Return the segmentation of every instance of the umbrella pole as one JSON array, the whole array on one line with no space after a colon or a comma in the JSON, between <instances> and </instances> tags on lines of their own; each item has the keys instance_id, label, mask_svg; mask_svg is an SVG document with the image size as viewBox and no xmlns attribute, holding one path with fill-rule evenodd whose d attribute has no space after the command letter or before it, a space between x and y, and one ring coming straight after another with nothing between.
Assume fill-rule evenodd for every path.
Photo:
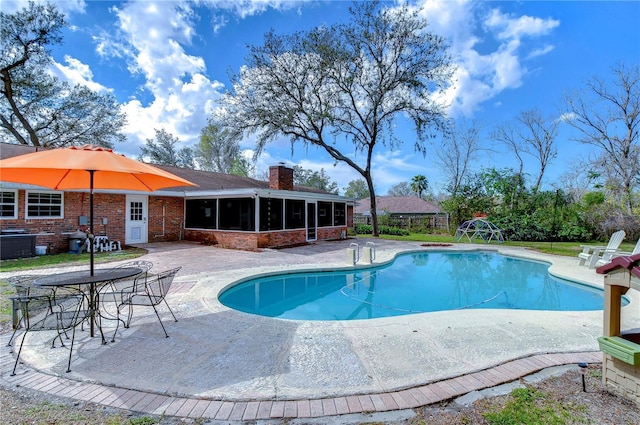
<instances>
[{"instance_id":1,"label":"umbrella pole","mask_svg":"<svg viewBox=\"0 0 640 425\"><path fill-rule=\"evenodd\" d=\"M94 181L94 170L89 170L90 176L90 226L89 231L90 253L90 275L94 277L94 246L93 242L94 236L94 195L93 191Z\"/></svg>"},{"instance_id":2,"label":"umbrella pole","mask_svg":"<svg viewBox=\"0 0 640 425\"><path fill-rule=\"evenodd\" d=\"M94 276L94 200L94 195L93 191L94 183L94 170L88 170L90 174L90 219L89 238L90 260L90 276ZM95 287L93 283L90 286L89 302L90 304L90 336L94 337L95 304Z\"/></svg>"}]
</instances>

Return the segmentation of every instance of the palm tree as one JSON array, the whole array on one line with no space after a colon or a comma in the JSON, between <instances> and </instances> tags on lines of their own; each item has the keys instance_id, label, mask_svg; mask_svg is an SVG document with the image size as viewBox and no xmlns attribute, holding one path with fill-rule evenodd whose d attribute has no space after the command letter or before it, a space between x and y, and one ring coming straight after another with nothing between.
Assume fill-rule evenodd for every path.
<instances>
[{"instance_id":1,"label":"palm tree","mask_svg":"<svg viewBox=\"0 0 640 425\"><path fill-rule=\"evenodd\" d=\"M412 178L411 185L411 189L415 192L418 197L422 198L422 194L428 190L429 184L427 178L423 175L417 175Z\"/></svg>"}]
</instances>

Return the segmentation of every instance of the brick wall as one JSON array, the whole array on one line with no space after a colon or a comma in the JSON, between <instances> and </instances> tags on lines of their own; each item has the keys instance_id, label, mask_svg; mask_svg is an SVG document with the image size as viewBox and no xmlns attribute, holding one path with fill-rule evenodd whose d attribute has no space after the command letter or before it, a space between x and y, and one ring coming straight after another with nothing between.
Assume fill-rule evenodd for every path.
<instances>
[{"instance_id":1,"label":"brick wall","mask_svg":"<svg viewBox=\"0 0 640 425\"><path fill-rule=\"evenodd\" d=\"M183 231L184 198L172 197L161 197L149 196L148 213L148 224L149 242L170 241L182 240Z\"/></svg>"},{"instance_id":2,"label":"brick wall","mask_svg":"<svg viewBox=\"0 0 640 425\"><path fill-rule=\"evenodd\" d=\"M317 238L320 240L327 240L340 239L343 231L346 237L347 231L347 226L341 227L319 228L317 230Z\"/></svg>"},{"instance_id":3,"label":"brick wall","mask_svg":"<svg viewBox=\"0 0 640 425\"><path fill-rule=\"evenodd\" d=\"M195 241L207 244L216 244L224 248L228 248L246 250L254 250L258 248L258 234L253 232L224 231L216 230L201 230L185 229L185 240Z\"/></svg>"},{"instance_id":4,"label":"brick wall","mask_svg":"<svg viewBox=\"0 0 640 425\"><path fill-rule=\"evenodd\" d=\"M286 230L266 232L260 234L259 243L259 248L276 247L281 247L292 246L306 243L306 229L297 229L295 230Z\"/></svg>"},{"instance_id":5,"label":"brick wall","mask_svg":"<svg viewBox=\"0 0 640 425\"><path fill-rule=\"evenodd\" d=\"M62 233L73 232L83 228L79 223L79 216L86 216L89 221L90 215L90 208L89 193L69 192L64 193L64 219L50 218L25 219L25 201L26 191L18 190L18 219L13 220L0 220L0 225L3 229L14 228L27 229L29 233L53 233L49 235L36 236L36 246L47 246L47 253L59 253L68 251L68 236ZM96 235L106 234L110 239L124 241L125 196L118 194L94 194L94 231ZM103 224L103 218L107 218L107 224Z\"/></svg>"},{"instance_id":6,"label":"brick wall","mask_svg":"<svg viewBox=\"0 0 640 425\"><path fill-rule=\"evenodd\" d=\"M281 190L293 190L294 186L293 181L293 169L280 165L276 166L270 166L269 171L269 185L270 189Z\"/></svg>"},{"instance_id":7,"label":"brick wall","mask_svg":"<svg viewBox=\"0 0 640 425\"><path fill-rule=\"evenodd\" d=\"M210 230L204 230L184 229L184 239L186 240L200 242L209 245L213 245L218 243L216 237L216 231Z\"/></svg>"},{"instance_id":8,"label":"brick wall","mask_svg":"<svg viewBox=\"0 0 640 425\"><path fill-rule=\"evenodd\" d=\"M304 229L273 231L260 233L212 230L203 230L185 229L185 239L210 244L217 244L222 247L238 249L253 250L261 248L291 246L306 243L306 230ZM342 233L348 231L346 227L318 228L317 235L319 240L339 239Z\"/></svg>"},{"instance_id":9,"label":"brick wall","mask_svg":"<svg viewBox=\"0 0 640 425\"><path fill-rule=\"evenodd\" d=\"M59 253L68 251L68 235L62 234L82 230L88 230L88 226L80 226L79 221L79 216L85 216L90 220L90 208L89 193L71 192L64 192L64 219L31 219L25 220L25 191L21 189L18 193L18 220L0 220L1 229L14 228L27 229L29 233L51 233L51 235L36 236L36 246L47 246L47 253ZM167 241L173 241L182 239L183 233L184 199L180 197L164 197L150 196L148 208L148 242ZM124 246L125 236L126 206L126 194L108 194L96 193L94 197L94 235L107 235L110 240L119 240Z\"/></svg>"},{"instance_id":10,"label":"brick wall","mask_svg":"<svg viewBox=\"0 0 640 425\"><path fill-rule=\"evenodd\" d=\"M631 400L640 406L640 366L633 366L622 361L607 354L604 354L603 361L603 381L609 391Z\"/></svg>"}]
</instances>

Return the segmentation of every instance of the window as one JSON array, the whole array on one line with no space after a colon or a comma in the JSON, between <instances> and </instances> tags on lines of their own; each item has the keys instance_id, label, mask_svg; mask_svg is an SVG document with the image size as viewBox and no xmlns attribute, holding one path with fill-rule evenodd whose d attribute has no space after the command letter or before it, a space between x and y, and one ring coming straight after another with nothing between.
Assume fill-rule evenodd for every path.
<instances>
[{"instance_id":1,"label":"window","mask_svg":"<svg viewBox=\"0 0 640 425\"><path fill-rule=\"evenodd\" d=\"M281 230L283 227L283 199L265 198L260 198L260 231Z\"/></svg>"},{"instance_id":2,"label":"window","mask_svg":"<svg viewBox=\"0 0 640 425\"><path fill-rule=\"evenodd\" d=\"M45 192L27 191L26 196L26 218L63 218L63 192Z\"/></svg>"},{"instance_id":3,"label":"window","mask_svg":"<svg viewBox=\"0 0 640 425\"><path fill-rule=\"evenodd\" d=\"M325 202L317 201L318 213L318 227L328 227L333 225L333 204L330 202Z\"/></svg>"},{"instance_id":4,"label":"window","mask_svg":"<svg viewBox=\"0 0 640 425\"><path fill-rule=\"evenodd\" d=\"M17 218L17 199L18 195L16 190L6 190L4 191L0 191L0 218L9 219L13 219Z\"/></svg>"},{"instance_id":5,"label":"window","mask_svg":"<svg viewBox=\"0 0 640 425\"><path fill-rule=\"evenodd\" d=\"M130 217L129 217L131 221L142 221L143 219L143 202L137 201L133 201L131 202L130 203Z\"/></svg>"},{"instance_id":6,"label":"window","mask_svg":"<svg viewBox=\"0 0 640 425\"><path fill-rule=\"evenodd\" d=\"M342 226L346 225L346 204L344 203L335 203L334 206L334 226Z\"/></svg>"},{"instance_id":7,"label":"window","mask_svg":"<svg viewBox=\"0 0 640 425\"><path fill-rule=\"evenodd\" d=\"M219 201L219 224L218 228L222 230L230 230L255 231L255 200L252 198L221 198Z\"/></svg>"},{"instance_id":8,"label":"window","mask_svg":"<svg viewBox=\"0 0 640 425\"><path fill-rule=\"evenodd\" d=\"M186 200L185 217L185 228L191 228L216 229L216 223L217 199L193 199L191 200Z\"/></svg>"},{"instance_id":9,"label":"window","mask_svg":"<svg viewBox=\"0 0 640 425\"><path fill-rule=\"evenodd\" d=\"M285 205L285 225L286 229L292 229L305 228L305 216L304 218L305 200L286 200Z\"/></svg>"}]
</instances>

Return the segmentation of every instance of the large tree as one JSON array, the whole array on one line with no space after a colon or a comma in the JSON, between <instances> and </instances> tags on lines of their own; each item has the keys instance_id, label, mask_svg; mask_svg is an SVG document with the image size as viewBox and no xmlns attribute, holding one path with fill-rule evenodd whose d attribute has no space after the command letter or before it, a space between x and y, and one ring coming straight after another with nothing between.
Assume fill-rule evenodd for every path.
<instances>
[{"instance_id":1,"label":"large tree","mask_svg":"<svg viewBox=\"0 0 640 425\"><path fill-rule=\"evenodd\" d=\"M423 175L417 175L412 178L410 185L413 192L419 197L423 199L423 193L426 197L429 192L429 183L427 178Z\"/></svg>"},{"instance_id":2,"label":"large tree","mask_svg":"<svg viewBox=\"0 0 640 425\"><path fill-rule=\"evenodd\" d=\"M435 149L436 161L447 179L447 186L451 196L457 196L458 190L463 184L463 181L469 177L473 163L481 160L480 155L483 149L481 145L480 136L480 125L476 122L468 122L463 120L456 122L450 122L448 131L443 139L441 144Z\"/></svg>"},{"instance_id":3,"label":"large tree","mask_svg":"<svg viewBox=\"0 0 640 425\"><path fill-rule=\"evenodd\" d=\"M613 77L609 81L599 77L594 77L587 82L585 88L581 91L565 95L565 100L568 111L566 122L578 130L578 136L573 139L600 148L601 153L593 165L606 176L609 187L618 187L624 198L624 205L628 215L633 215L637 202L634 197L634 190L640 186L640 66L636 64L628 65L620 64L612 70Z\"/></svg>"},{"instance_id":4,"label":"large tree","mask_svg":"<svg viewBox=\"0 0 640 425\"><path fill-rule=\"evenodd\" d=\"M242 152L240 146L240 138L238 134L226 128L217 118L211 117L208 121L207 125L201 130L199 142L194 149L194 158L202 170L247 176L252 166L249 161L242 156Z\"/></svg>"},{"instance_id":5,"label":"large tree","mask_svg":"<svg viewBox=\"0 0 640 425\"><path fill-rule=\"evenodd\" d=\"M465 120L456 122L450 121L448 131L439 146L435 149L436 160L446 178L446 184L447 198L442 203L445 210L451 214L452 221L457 225L471 217L468 216L470 205L478 204L468 196L480 185L478 175L472 175L472 165L479 160L482 149L480 138L480 126L478 122L469 122ZM470 212L476 212L480 210Z\"/></svg>"},{"instance_id":6,"label":"large tree","mask_svg":"<svg viewBox=\"0 0 640 425\"><path fill-rule=\"evenodd\" d=\"M297 165L293 167L294 175L294 184L304 186L316 188L331 193L338 194L339 190L337 183L333 181L323 168L319 171L305 169L301 166Z\"/></svg>"},{"instance_id":7,"label":"large tree","mask_svg":"<svg viewBox=\"0 0 640 425\"><path fill-rule=\"evenodd\" d=\"M414 196L415 192L408 182L404 181L394 185L389 188L387 192L387 196L399 197L408 196Z\"/></svg>"},{"instance_id":8,"label":"large tree","mask_svg":"<svg viewBox=\"0 0 640 425\"><path fill-rule=\"evenodd\" d=\"M233 92L224 98L231 124L243 132L257 134L257 155L271 142L282 136L289 137L293 147L296 143L321 147L336 161L344 162L360 174L366 182L372 199L371 210L374 237L378 232L372 165L373 152L378 145L396 149L402 142L394 136L394 123L401 116L413 123L416 133L415 148L424 153L426 148L424 142L445 124L444 106L434 100L434 93L446 87L451 78L452 67L444 39L427 31L427 23L405 5L395 8L385 8L377 1L356 3L350 8L351 20L344 24L320 27L291 35L266 34L263 46L251 47L246 66L234 77Z\"/></svg>"},{"instance_id":9,"label":"large tree","mask_svg":"<svg viewBox=\"0 0 640 425\"><path fill-rule=\"evenodd\" d=\"M367 184L363 179L357 179L349 182L347 187L344 190L344 196L356 199L363 199L369 197L370 195Z\"/></svg>"},{"instance_id":10,"label":"large tree","mask_svg":"<svg viewBox=\"0 0 640 425\"><path fill-rule=\"evenodd\" d=\"M525 152L532 156L538 161L539 169L532 190L534 194L538 192L544 175L549 164L557 155L557 150L554 143L558 133L558 126L560 121L554 118L545 118L537 108L521 112L517 118L523 128L522 137L525 147Z\"/></svg>"},{"instance_id":11,"label":"large tree","mask_svg":"<svg viewBox=\"0 0 640 425\"><path fill-rule=\"evenodd\" d=\"M0 133L4 141L36 146L57 147L90 143L111 147L113 141L125 141L125 136L120 132L126 123L126 117L120 110L120 106L112 95L93 91L82 85L73 86L46 72L52 60L48 48L63 41L60 33L66 24L64 17L53 4L38 4L30 1L27 7L13 14L0 13L0 76L2 84L0 88Z\"/></svg>"},{"instance_id":12,"label":"large tree","mask_svg":"<svg viewBox=\"0 0 640 425\"><path fill-rule=\"evenodd\" d=\"M155 164L161 164L184 168L194 168L194 161L192 149L188 147L176 148L179 143L179 139L163 129L155 129L155 139L147 139L145 145L140 147L140 152L139 159L145 161Z\"/></svg>"},{"instance_id":13,"label":"large tree","mask_svg":"<svg viewBox=\"0 0 640 425\"><path fill-rule=\"evenodd\" d=\"M493 139L505 145L516 156L519 165L518 172L523 183L524 179L523 171L524 163L523 153L534 157L540 166L532 188L534 194L538 192L548 165L557 156L557 150L554 143L558 133L559 119L545 118L538 109L531 109L520 113L516 118L514 123L509 122L498 126L490 133Z\"/></svg>"}]
</instances>

